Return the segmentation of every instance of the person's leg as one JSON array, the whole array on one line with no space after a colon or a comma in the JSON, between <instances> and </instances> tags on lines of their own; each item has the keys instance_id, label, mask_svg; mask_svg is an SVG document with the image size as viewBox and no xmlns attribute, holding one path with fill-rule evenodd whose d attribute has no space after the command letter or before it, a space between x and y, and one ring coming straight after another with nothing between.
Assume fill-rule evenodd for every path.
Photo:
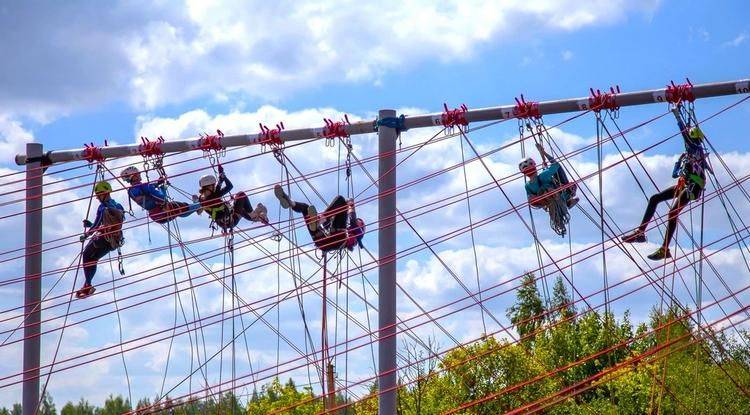
<instances>
[{"instance_id":1,"label":"person's leg","mask_svg":"<svg viewBox=\"0 0 750 415\"><path fill-rule=\"evenodd\" d=\"M294 202L294 205L290 207L295 212L303 214L305 217L308 213L309 207L310 206L302 202Z\"/></svg>"},{"instance_id":2,"label":"person's leg","mask_svg":"<svg viewBox=\"0 0 750 415\"><path fill-rule=\"evenodd\" d=\"M91 285L94 276L96 272L98 259L99 260L112 250L109 244L101 238L98 238L90 241L86 246L82 254L82 258L85 281L85 285Z\"/></svg>"},{"instance_id":3,"label":"person's leg","mask_svg":"<svg viewBox=\"0 0 750 415\"><path fill-rule=\"evenodd\" d=\"M659 193L652 195L650 198L640 226L639 227L639 232L644 232L648 224L653 217L655 213L657 207L659 203L666 201L672 200L677 195L675 194L677 186L673 185Z\"/></svg>"},{"instance_id":4,"label":"person's leg","mask_svg":"<svg viewBox=\"0 0 750 415\"><path fill-rule=\"evenodd\" d=\"M676 185L675 185L651 196L647 206L641 223L637 229L631 233L623 237L622 241L626 243L639 243L646 242L645 230L648 224L654 216L657 207L659 203L673 199L675 197Z\"/></svg>"},{"instance_id":5,"label":"person's leg","mask_svg":"<svg viewBox=\"0 0 750 415\"><path fill-rule=\"evenodd\" d=\"M250 215L252 208L246 195L244 192L240 192L234 195L233 209L235 213L239 215L248 220L252 220Z\"/></svg>"},{"instance_id":6,"label":"person's leg","mask_svg":"<svg viewBox=\"0 0 750 415\"><path fill-rule=\"evenodd\" d=\"M195 203L192 210L190 210L191 205L183 202L167 202L164 206L153 209L149 211L149 215L154 222L161 223L165 223L177 217L185 217L195 212L200 205Z\"/></svg>"},{"instance_id":7,"label":"person's leg","mask_svg":"<svg viewBox=\"0 0 750 415\"><path fill-rule=\"evenodd\" d=\"M345 229L347 225L348 209L347 203L344 197L338 194L332 201L327 208L325 212L327 219L332 221L331 229ZM332 219L328 219L330 215L334 215Z\"/></svg>"},{"instance_id":8,"label":"person's leg","mask_svg":"<svg viewBox=\"0 0 750 415\"><path fill-rule=\"evenodd\" d=\"M687 190L681 192L680 196L675 201L668 214L668 219L664 243L664 249L668 249L674 234L676 227L679 215L681 211L690 201L690 196Z\"/></svg>"},{"instance_id":9,"label":"person's leg","mask_svg":"<svg viewBox=\"0 0 750 415\"><path fill-rule=\"evenodd\" d=\"M200 207L200 203L190 203L190 204L182 202L169 202L180 206L178 210L179 212L176 216L182 217L186 217L192 214L197 211Z\"/></svg>"}]
</instances>

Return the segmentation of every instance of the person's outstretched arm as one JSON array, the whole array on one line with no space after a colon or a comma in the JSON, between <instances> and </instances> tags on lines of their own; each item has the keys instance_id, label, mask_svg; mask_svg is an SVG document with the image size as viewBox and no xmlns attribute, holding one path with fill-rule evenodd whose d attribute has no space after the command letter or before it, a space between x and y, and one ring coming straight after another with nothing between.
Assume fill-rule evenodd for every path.
<instances>
[{"instance_id":1,"label":"person's outstretched arm","mask_svg":"<svg viewBox=\"0 0 750 415\"><path fill-rule=\"evenodd\" d=\"M686 125L685 125L679 110L679 106L672 109L672 112L675 117L680 131L685 142L689 144L690 140L689 132Z\"/></svg>"}]
</instances>

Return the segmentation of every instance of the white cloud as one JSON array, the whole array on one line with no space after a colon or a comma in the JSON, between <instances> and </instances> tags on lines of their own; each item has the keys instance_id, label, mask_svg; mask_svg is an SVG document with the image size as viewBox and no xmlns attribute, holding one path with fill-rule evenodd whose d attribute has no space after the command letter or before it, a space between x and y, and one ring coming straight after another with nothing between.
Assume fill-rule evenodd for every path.
<instances>
[{"instance_id":1,"label":"white cloud","mask_svg":"<svg viewBox=\"0 0 750 415\"><path fill-rule=\"evenodd\" d=\"M6 155L11 157L19 153L25 153L25 144L34 141L33 135L22 127L21 123L12 119L6 115L0 114L0 154Z\"/></svg>"},{"instance_id":2,"label":"white cloud","mask_svg":"<svg viewBox=\"0 0 750 415\"><path fill-rule=\"evenodd\" d=\"M568 50L564 50L561 52L561 56L564 61L570 61L573 57L574 56L572 51Z\"/></svg>"},{"instance_id":3,"label":"white cloud","mask_svg":"<svg viewBox=\"0 0 750 415\"><path fill-rule=\"evenodd\" d=\"M371 81L377 84L382 76L392 70L435 60L445 62L470 58L482 47L489 46L521 27L544 31L569 31L588 26L617 23L633 13L651 13L659 5L659 0L578 2L573 0L532 2L518 0L502 2L460 1L438 3L423 1L372 3L313 2L249 3L229 0L215 3L188 1L180 7L172 3L131 2L100 8L68 2L50 4L41 9L30 4L4 5L0 11L0 54L14 57L13 62L0 68L0 111L31 115L41 119L123 98L138 108L151 108L198 97L213 97L220 102L241 95L273 100L298 90L330 83Z\"/></svg>"},{"instance_id":4,"label":"white cloud","mask_svg":"<svg viewBox=\"0 0 750 415\"><path fill-rule=\"evenodd\" d=\"M215 115L198 109L173 117L140 117L135 135L186 137L219 128L228 133L256 131L257 122L274 123L282 120L291 127L319 125L323 117L339 118L343 115L335 108L290 111L266 105L253 112L237 112ZM536 266L536 254L529 235L516 216L510 215L477 231L481 287L499 283ZM399 282L426 307L440 305L466 295L461 287L445 272L437 260L422 252L399 262ZM605 173L605 204L621 226L634 226L646 205L624 164ZM151 395L161 384L166 342L126 354L137 396ZM122 314L127 339L172 326L175 308L171 296L152 304L139 306ZM407 181L461 161L456 138L423 148L417 156L399 167L399 180ZM429 206L447 195L464 191L461 169L399 193L399 207ZM240 190L279 180L279 166L271 156L265 156L226 165L228 175ZM282 279L281 291L293 284L290 276L282 271L279 278L273 265L238 274L238 286L247 302L275 293L276 278ZM467 233L457 235L436 248L469 288L475 288L474 263ZM80 326L90 334L87 339L70 331L65 342L80 342L79 347L64 350L64 357L118 342L114 316ZM423 235L440 235L468 224L462 202L412 221ZM291 159L306 173L335 165L338 150L325 147L322 142L287 150ZM275 335L258 323L250 335L251 358L256 369L276 364ZM601 257L597 256L575 267L574 282L584 295L601 288ZM738 251L727 251L711 259L724 275L731 275L730 288L746 284L747 274ZM191 349L186 336L179 337L173 352L167 381L170 386L187 374L191 353L195 354L199 347ZM480 332L479 311L474 307L442 322L457 336L465 340ZM45 214L55 236L77 231L80 221L70 219L71 212L84 212L86 201ZM150 245L144 232L126 231L125 254L161 246L167 240L161 229L152 225ZM598 243L598 232L577 209L574 213L574 252ZM475 220L510 207L493 187L487 193L472 200ZM196 290L201 315L221 309L221 301L230 299L215 282ZM515 173L520 150L515 146L485 160L493 173L500 177ZM668 182L675 154L655 154L639 158L660 184ZM565 241L551 235L543 212L535 211L536 223L545 246L555 258L566 257L569 248ZM120 356L107 358L105 366L95 368L92 378L119 382L106 387L123 392ZM514 134L515 125L508 125L491 131L471 133L471 138L482 150L496 145ZM284 304L281 314L282 329L303 344L295 297ZM608 255L611 283L638 272L635 266L621 254ZM565 152L591 143L591 139L555 128L550 133ZM208 236L206 216L179 221L185 240ZM146 269L168 261L167 252L127 259L126 271ZM618 302L616 306L634 309L634 315L647 316L648 308L659 298L652 295ZM750 173L750 154L728 153L722 155L738 176ZM156 286L171 284L171 274L117 292L119 298L145 290L156 294ZM319 325L320 298L312 294L304 297L308 321L314 332ZM466 167L470 188L492 182L482 166L475 162ZM355 153L362 158L376 153L376 141L373 134L355 139ZM504 312L515 296L510 292L488 302L488 307L505 324ZM338 191L334 173L312 181L326 199ZM582 175L595 169L591 153L574 159L574 166ZM724 235L729 227L716 216L706 224L707 235ZM414 144L431 136L434 131L417 130L404 133L404 145ZM76 399L80 390L61 382L55 392L59 400ZM218 350L219 329L215 326L206 330L208 355ZM526 199L519 181L503 187L515 203ZM399 248L403 248L419 242L407 228L399 226ZM252 201L264 201L275 219L278 205L269 192L253 196ZM197 172L174 180L183 189L194 190ZM257 146L231 151L226 161L257 153ZM370 181L355 166L355 191L364 188ZM255 248L238 251L238 263L260 256ZM193 247L196 252L221 247L219 238ZM375 203L363 206L359 213L368 220L376 217ZM362 320L366 314L360 301L352 301L350 310ZM403 317L416 312L414 307L405 299L399 311ZM110 277L108 267L101 267L96 283L106 282ZM310 275L316 263L303 258L303 275ZM724 212L716 200L706 206L706 212ZM8 373L19 371L14 360L0 367ZM282 358L295 358L294 352L282 343ZM191 299L187 292L182 297L190 321ZM209 382L217 381L218 365L211 365ZM189 164L190 169L207 168L207 162L200 160ZM377 250L374 235L364 240L370 250ZM646 254L655 244L629 248ZM206 262L215 269L223 265L221 257ZM59 255L59 262L70 258L75 247ZM4 296L3 305L19 300L21 296ZM370 114L349 114L352 120L370 118ZM619 160L619 155L607 154L604 164ZM298 232L300 243L310 241L306 231ZM20 233L21 222L13 222L10 232ZM419 333L437 332L435 327L427 325ZM188 167L167 167L174 175ZM247 373L249 366L239 365L238 373ZM244 343L239 343L238 353L244 357ZM178 271L177 278L183 282L187 274ZM204 272L197 266L190 269L196 275ZM315 203L322 203L303 185ZM654 243L658 237L654 230L649 235ZM87 314L72 318L71 323L83 319ZM121 307L137 300L122 300ZM275 310L268 316L275 323ZM377 303L371 291L369 301ZM76 301L74 310L84 305ZM91 299L104 303L107 298ZM420 110L402 110L410 114ZM192 387L199 383L197 374ZM64 282L68 289L72 279Z\"/></svg>"},{"instance_id":5,"label":"white cloud","mask_svg":"<svg viewBox=\"0 0 750 415\"><path fill-rule=\"evenodd\" d=\"M724 43L724 46L731 47L737 47L746 42L750 36L747 31L746 31L739 34L734 38L731 40Z\"/></svg>"}]
</instances>

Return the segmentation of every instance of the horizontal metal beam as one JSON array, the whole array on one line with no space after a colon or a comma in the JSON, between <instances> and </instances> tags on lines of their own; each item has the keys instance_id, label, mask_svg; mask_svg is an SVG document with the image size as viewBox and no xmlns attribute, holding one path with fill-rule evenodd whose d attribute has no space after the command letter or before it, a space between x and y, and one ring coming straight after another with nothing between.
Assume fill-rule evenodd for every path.
<instances>
[{"instance_id":1,"label":"horizontal metal beam","mask_svg":"<svg viewBox=\"0 0 750 415\"><path fill-rule=\"evenodd\" d=\"M692 92L696 99L750 93L750 79L693 85ZM614 95L617 105L622 107L666 102L666 88L620 93ZM589 97L538 102L538 114L545 115L584 111L589 109ZM515 118L514 110L515 104L496 107L469 110L463 115L468 122L476 122ZM325 127L288 130L284 130L279 133L279 139L285 142L321 138L325 136ZM405 116L404 127L408 129L442 126L442 113L413 116ZM84 160L86 152L83 148L46 152L45 163L60 163ZM225 136L221 139L221 145L225 148L258 144L265 137L263 133ZM169 153L200 150L200 138L182 140L172 140L164 142L160 148L165 153ZM104 147L100 147L101 155L107 158L134 156L140 155L141 145L135 144ZM361 121L344 126L346 132L350 135L368 134L376 131L375 121ZM27 163L27 155L20 154L15 159L19 166Z\"/></svg>"}]
</instances>

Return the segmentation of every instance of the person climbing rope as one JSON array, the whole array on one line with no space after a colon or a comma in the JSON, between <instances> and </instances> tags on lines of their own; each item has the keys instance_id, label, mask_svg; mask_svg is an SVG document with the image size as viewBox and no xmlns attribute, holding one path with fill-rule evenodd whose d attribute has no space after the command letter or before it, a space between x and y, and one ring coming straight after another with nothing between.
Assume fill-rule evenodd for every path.
<instances>
[{"instance_id":1,"label":"person climbing rope","mask_svg":"<svg viewBox=\"0 0 750 415\"><path fill-rule=\"evenodd\" d=\"M124 241L121 228L124 216L124 208L110 197L112 187L106 180L95 183L94 192L100 203L93 223L87 220L82 221L86 229L80 239L83 243L88 237L92 237L83 250L81 260L85 278L84 284L76 293L77 298L84 298L94 293L95 289L92 285L92 280L96 272L98 260L122 246Z\"/></svg>"},{"instance_id":2,"label":"person climbing rope","mask_svg":"<svg viewBox=\"0 0 750 415\"><path fill-rule=\"evenodd\" d=\"M544 149L540 143L536 143L536 146L544 162L545 158L551 165L547 168L538 173L536 163L533 158L526 158L519 163L519 170L529 179L525 186L528 199L530 204L535 207L544 207L548 205L553 197L558 193L569 209L577 204L579 200L575 195L577 187L573 184L560 192L555 192L555 190L562 186L568 185L569 181L565 172L561 165L549 154Z\"/></svg>"},{"instance_id":3,"label":"person climbing rope","mask_svg":"<svg viewBox=\"0 0 750 415\"><path fill-rule=\"evenodd\" d=\"M162 177L156 184L150 183L143 183L139 170L135 166L130 166L121 171L120 177L130 185L127 191L129 197L137 204L147 211L149 216L154 222L161 223L165 223L177 217L186 217L197 211L200 207L200 203L193 203L177 202L169 200L166 193L165 181Z\"/></svg>"},{"instance_id":4,"label":"person climbing rope","mask_svg":"<svg viewBox=\"0 0 750 415\"><path fill-rule=\"evenodd\" d=\"M323 213L319 215L315 206L293 200L286 194L281 186L277 184L274 188L274 192L282 207L302 214L304 218L309 232L316 247L325 253L345 248L351 251L357 246L363 247L362 241L365 231L365 224L363 220L357 217L353 200L346 201L344 197L340 195L336 196Z\"/></svg>"},{"instance_id":5,"label":"person climbing rope","mask_svg":"<svg viewBox=\"0 0 750 415\"><path fill-rule=\"evenodd\" d=\"M677 220L682 209L691 201L700 198L704 189L706 178L705 171L710 169L707 160L707 155L703 145L704 134L697 125L689 129L685 124L680 113L680 107L678 106L672 109L683 138L685 149L673 167L672 178L677 179L677 183L658 193L654 194L650 198L641 223L635 231L621 238L624 243L641 243L646 242L646 227L653 217L658 204L665 201L675 200L669 211L666 233L662 246L647 257L652 260L660 260L671 257L669 246L677 226Z\"/></svg>"},{"instance_id":6,"label":"person climbing rope","mask_svg":"<svg viewBox=\"0 0 750 415\"><path fill-rule=\"evenodd\" d=\"M219 174L218 181L215 175L204 175L199 180L200 194L194 198L209 215L213 223L216 223L225 232L235 227L241 218L256 222L268 223L267 214L267 209L262 203L258 203L254 210L243 191L233 195L233 203L231 206L221 198L232 190L233 186L226 176L222 167L219 165L218 170Z\"/></svg>"}]
</instances>

